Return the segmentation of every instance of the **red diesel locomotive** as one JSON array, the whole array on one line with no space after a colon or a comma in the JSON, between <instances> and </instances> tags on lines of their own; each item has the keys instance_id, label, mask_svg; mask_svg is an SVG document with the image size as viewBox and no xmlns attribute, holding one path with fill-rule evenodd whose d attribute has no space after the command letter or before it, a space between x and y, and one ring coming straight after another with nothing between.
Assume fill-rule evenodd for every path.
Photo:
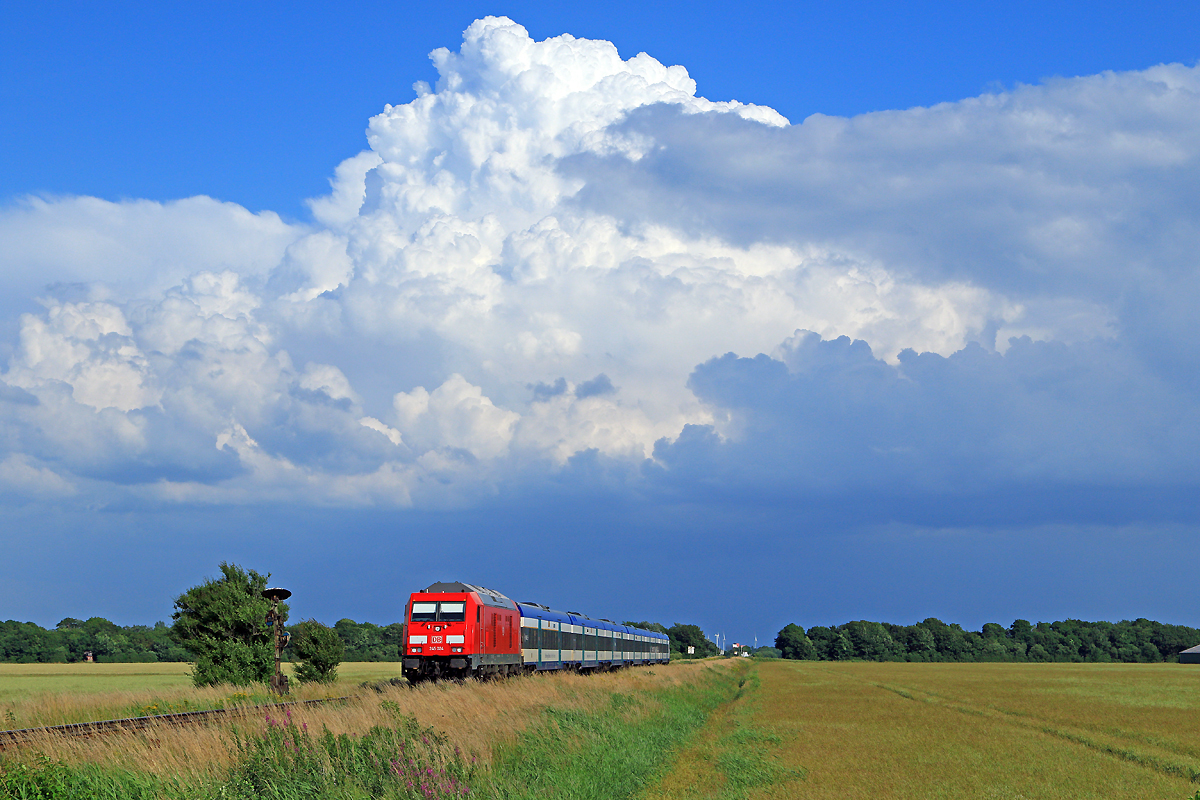
<instances>
[{"instance_id":1,"label":"red diesel locomotive","mask_svg":"<svg viewBox=\"0 0 1200 800\"><path fill-rule=\"evenodd\" d=\"M622 625L609 620L591 618L577 612L559 612L537 603L518 603L497 592L477 586L456 582L434 584L426 589L412 594L406 612L406 636L403 675L412 682L431 679L500 676L521 672L565 669L600 670L623 666L669 661L669 638L663 634Z\"/></svg>"}]
</instances>

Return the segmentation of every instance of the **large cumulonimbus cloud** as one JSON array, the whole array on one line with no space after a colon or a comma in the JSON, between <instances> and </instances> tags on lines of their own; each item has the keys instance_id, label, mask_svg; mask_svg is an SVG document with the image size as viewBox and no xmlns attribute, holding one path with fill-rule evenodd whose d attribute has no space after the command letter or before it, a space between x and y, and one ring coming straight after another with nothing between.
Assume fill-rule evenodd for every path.
<instances>
[{"instance_id":1,"label":"large cumulonimbus cloud","mask_svg":"<svg viewBox=\"0 0 1200 800\"><path fill-rule=\"evenodd\" d=\"M0 386L0 485L10 496L234 503L280 500L327 504L450 505L573 470L583 453L649 485L770 487L807 496L868 490L934 492L1036 483L1158 485L1196 474L1199 348L1190 317L1200 293L1196 263L1200 72L1182 65L1059 81L939 106L792 124L767 107L705 101L683 67L666 67L645 53L623 61L610 43L562 36L537 43L507 18L474 22L458 51L434 50L438 84L370 119L367 150L337 167L330 195L311 201L313 223L299 225L202 197L164 204L72 198L27 199L0 211L8 358Z\"/></svg>"}]
</instances>

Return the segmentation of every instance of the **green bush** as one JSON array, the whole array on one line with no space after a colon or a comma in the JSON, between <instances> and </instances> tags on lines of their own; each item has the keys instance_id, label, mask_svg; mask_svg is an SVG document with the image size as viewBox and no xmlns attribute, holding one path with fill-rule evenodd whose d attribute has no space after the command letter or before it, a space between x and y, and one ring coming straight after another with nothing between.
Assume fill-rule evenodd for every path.
<instances>
[{"instance_id":1,"label":"green bush","mask_svg":"<svg viewBox=\"0 0 1200 800\"><path fill-rule=\"evenodd\" d=\"M311 619L300 623L295 629L292 641L293 652L299 663L295 669L295 674L300 683L331 683L337 681L337 668L343 659L345 650L343 642L335 630Z\"/></svg>"},{"instance_id":2,"label":"green bush","mask_svg":"<svg viewBox=\"0 0 1200 800\"><path fill-rule=\"evenodd\" d=\"M176 598L172 634L196 658L191 677L197 686L230 683L241 685L268 681L274 672L274 636L265 618L272 607L272 603L261 596L269 577L222 561L220 579L209 579ZM281 602L278 613L286 621L287 605Z\"/></svg>"},{"instance_id":3,"label":"green bush","mask_svg":"<svg viewBox=\"0 0 1200 800\"><path fill-rule=\"evenodd\" d=\"M265 643L249 643L214 639L204 643L203 652L196 657L191 673L195 686L205 686L226 683L242 686L268 681L274 672L274 650L272 645Z\"/></svg>"}]
</instances>

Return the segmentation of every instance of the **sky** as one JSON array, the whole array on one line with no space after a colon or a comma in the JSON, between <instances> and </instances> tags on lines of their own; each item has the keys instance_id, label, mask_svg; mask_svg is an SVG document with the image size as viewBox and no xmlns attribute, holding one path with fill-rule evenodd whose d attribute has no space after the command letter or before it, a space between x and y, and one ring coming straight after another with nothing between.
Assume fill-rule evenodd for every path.
<instances>
[{"instance_id":1,"label":"sky","mask_svg":"<svg viewBox=\"0 0 1200 800\"><path fill-rule=\"evenodd\" d=\"M1011 4L976 10L953 4L606 5L448 3L416 14L401 4L215 4L202 10L140 3L0 9L0 617L41 623L97 615L128 625L170 618L172 598L233 560L292 590L296 615L397 622L409 592L441 579L483 584L515 598L611 618L693 623L734 640L768 642L789 621L808 626L864 619L909 623L933 616L977 630L985 621L1148 618L1199 626L1188 569L1199 553L1200 347L1191 314L1199 299L1197 180L1200 176L1200 13L1178 4Z\"/></svg>"}]
</instances>

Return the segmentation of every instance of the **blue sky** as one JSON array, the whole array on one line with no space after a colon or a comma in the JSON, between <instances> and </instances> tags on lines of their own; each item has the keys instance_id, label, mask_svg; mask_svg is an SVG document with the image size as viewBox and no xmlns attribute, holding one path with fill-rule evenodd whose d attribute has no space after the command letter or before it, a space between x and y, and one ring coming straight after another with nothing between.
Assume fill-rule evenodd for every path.
<instances>
[{"instance_id":1,"label":"blue sky","mask_svg":"<svg viewBox=\"0 0 1200 800\"><path fill-rule=\"evenodd\" d=\"M0 197L42 192L169 200L200 193L293 217L307 216L302 199L325 193L331 165L362 148L365 121L385 104L412 100L411 83L436 77L426 55L437 46L454 46L470 21L489 14L508 15L540 39L565 33L612 41L626 59L644 50L665 64L684 64L709 99L764 103L797 123L812 113L844 115L952 101L1049 77L1138 69L1165 62L1194 63L1200 12L1186 3L1017 3L968 5L949 3L603 3L447 3L417 8L400 3L293 3L283 15L274 3L213 3L187 8L131 2L108 6L72 2L48 10L35 4L7 4L0 12L0 94L7 118L0 135Z\"/></svg>"},{"instance_id":2,"label":"blue sky","mask_svg":"<svg viewBox=\"0 0 1200 800\"><path fill-rule=\"evenodd\" d=\"M395 621L408 591L435 580L468 580L528 599L611 617L693 622L736 639L770 639L782 625L938 617L977 628L986 620L1149 617L1194 625L1186 566L1196 558L1200 348L1191 319L1200 288L1196 265L1200 14L1181 5L1013 4L986 10L935 4L754 7L623 4L568 10L545 4L445 4L433 10L382 4L220 5L202 12L147 5L0 10L0 276L0 537L0 617L42 622L96 613L129 624L168 617L171 597L230 560L277 575L304 616Z\"/></svg>"}]
</instances>

